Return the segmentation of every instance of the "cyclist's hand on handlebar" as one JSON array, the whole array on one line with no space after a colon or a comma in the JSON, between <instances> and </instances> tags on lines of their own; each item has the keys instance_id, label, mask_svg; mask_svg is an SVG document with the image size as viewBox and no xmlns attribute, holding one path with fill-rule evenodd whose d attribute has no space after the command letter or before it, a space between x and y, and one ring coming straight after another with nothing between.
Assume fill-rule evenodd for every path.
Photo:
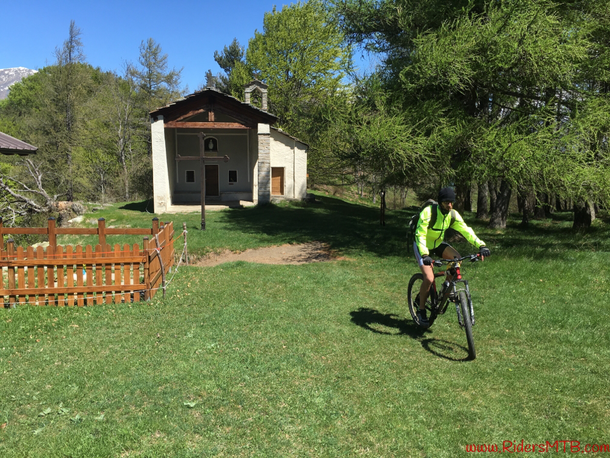
<instances>
[{"instance_id":1,"label":"cyclist's hand on handlebar","mask_svg":"<svg viewBox=\"0 0 610 458\"><path fill-rule=\"evenodd\" d=\"M479 251L480 255L482 258L489 257L491 254L489 249L485 246L481 246Z\"/></svg>"},{"instance_id":2,"label":"cyclist's hand on handlebar","mask_svg":"<svg viewBox=\"0 0 610 458\"><path fill-rule=\"evenodd\" d=\"M422 260L423 264L427 266L428 266L432 265L433 261L431 257L429 256L425 256Z\"/></svg>"}]
</instances>

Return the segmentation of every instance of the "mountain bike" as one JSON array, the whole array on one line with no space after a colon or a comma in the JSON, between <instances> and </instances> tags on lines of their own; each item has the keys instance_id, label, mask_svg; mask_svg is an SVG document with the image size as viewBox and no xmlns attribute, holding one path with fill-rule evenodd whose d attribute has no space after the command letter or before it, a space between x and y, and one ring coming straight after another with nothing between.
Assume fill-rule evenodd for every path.
<instances>
[{"instance_id":1,"label":"mountain bike","mask_svg":"<svg viewBox=\"0 0 610 458\"><path fill-rule=\"evenodd\" d=\"M472 331L475 321L474 310L467 280L463 279L461 273L461 262L467 260L474 262L480 260L480 254L472 254L460 258L456 257L452 260L446 259L433 260L433 267L440 267L446 265L445 271L438 271L434 273L435 280L432 284L425 305L428 315L429 326L431 326L439 315L443 315L446 311L450 302L455 303L459 326L465 330L468 346L469 359L476 359L476 351ZM414 321L418 324L417 311L419 307L419 294L423 278L423 273L416 273L411 278L408 285L408 304L410 313ZM436 278L445 277L439 293L436 284Z\"/></svg>"}]
</instances>

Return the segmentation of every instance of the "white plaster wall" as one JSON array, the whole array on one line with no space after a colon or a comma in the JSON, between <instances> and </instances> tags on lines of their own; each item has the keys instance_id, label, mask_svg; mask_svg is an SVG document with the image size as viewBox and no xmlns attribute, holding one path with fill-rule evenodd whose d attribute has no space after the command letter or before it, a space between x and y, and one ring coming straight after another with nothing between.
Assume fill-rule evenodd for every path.
<instances>
[{"instance_id":1,"label":"white plaster wall","mask_svg":"<svg viewBox=\"0 0 610 458\"><path fill-rule=\"evenodd\" d=\"M294 198L299 199L305 199L307 192L307 150L305 145L299 142L295 142L294 171L295 175L294 192Z\"/></svg>"},{"instance_id":2,"label":"white plaster wall","mask_svg":"<svg viewBox=\"0 0 610 458\"><path fill-rule=\"evenodd\" d=\"M293 199L303 199L306 195L307 177L307 157L305 145L284 133L271 128L271 167L284 167L285 181L284 198Z\"/></svg>"},{"instance_id":3,"label":"white plaster wall","mask_svg":"<svg viewBox=\"0 0 610 458\"><path fill-rule=\"evenodd\" d=\"M156 121L151 123L152 158L153 174L153 188L154 212L158 214L166 212L171 203L170 177L169 173L164 124L163 116L159 116Z\"/></svg>"}]
</instances>

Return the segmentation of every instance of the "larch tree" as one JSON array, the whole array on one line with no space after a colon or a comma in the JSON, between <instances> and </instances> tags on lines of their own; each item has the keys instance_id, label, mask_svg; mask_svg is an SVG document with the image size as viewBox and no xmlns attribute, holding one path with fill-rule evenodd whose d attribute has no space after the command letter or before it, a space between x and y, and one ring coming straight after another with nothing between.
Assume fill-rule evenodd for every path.
<instances>
[{"instance_id":1,"label":"larch tree","mask_svg":"<svg viewBox=\"0 0 610 458\"><path fill-rule=\"evenodd\" d=\"M139 118L142 125L148 128L139 130L143 135L143 139L148 145L148 155L152 155L151 137L149 125L149 113L155 109L167 104L181 96L180 85L180 77L182 70L168 69L168 54L164 54L160 45L154 39L150 38L140 44L139 66L130 65L128 77L132 79L135 83L140 109L140 114Z\"/></svg>"},{"instance_id":2,"label":"larch tree","mask_svg":"<svg viewBox=\"0 0 610 458\"><path fill-rule=\"evenodd\" d=\"M574 124L583 103L588 97L583 84L583 71L593 49L591 37L598 21L585 6L592 2L507 0L495 1L480 0L447 2L436 0L338 0L332 2L349 39L384 57L379 73L393 97L393 102L404 111L412 111L430 129L415 132L428 136L434 133L445 140L436 146L445 173L437 178L437 186L453 183L462 202L472 182L489 183L492 203L490 227L504 227L513 189L533 193L562 191L566 197L578 190L561 186L582 156L573 155Z\"/></svg>"},{"instance_id":3,"label":"larch tree","mask_svg":"<svg viewBox=\"0 0 610 458\"><path fill-rule=\"evenodd\" d=\"M153 38L149 38L145 41L142 41L140 47L140 55L138 60L139 66L130 66L130 74L136 83L145 107L149 112L168 103L172 100L180 96L180 78L182 70L168 69L168 54L164 54L160 45Z\"/></svg>"}]
</instances>

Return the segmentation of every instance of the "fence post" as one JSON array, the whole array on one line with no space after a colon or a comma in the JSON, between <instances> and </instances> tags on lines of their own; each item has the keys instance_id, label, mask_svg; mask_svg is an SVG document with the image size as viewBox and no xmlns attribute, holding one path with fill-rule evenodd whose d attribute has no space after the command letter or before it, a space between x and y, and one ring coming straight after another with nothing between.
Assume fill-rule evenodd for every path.
<instances>
[{"instance_id":1,"label":"fence post","mask_svg":"<svg viewBox=\"0 0 610 458\"><path fill-rule=\"evenodd\" d=\"M182 225L183 229L184 245L183 254L185 262L185 263L188 267L188 257L187 238L187 226L185 222L184 221Z\"/></svg>"},{"instance_id":2,"label":"fence post","mask_svg":"<svg viewBox=\"0 0 610 458\"><path fill-rule=\"evenodd\" d=\"M13 266L14 267L8 267L8 284L9 294L10 294L10 290L15 290L15 276L17 268ZM9 263L15 258L14 239L8 239L7 244L7 249L8 255L7 259ZM9 308L12 306L14 309L16 306L16 296L12 295L9 295L9 302L8 303Z\"/></svg>"},{"instance_id":3,"label":"fence post","mask_svg":"<svg viewBox=\"0 0 610 458\"><path fill-rule=\"evenodd\" d=\"M170 267L174 265L175 261L175 256L174 237L175 233L174 232L173 222L166 222L166 226L168 227L168 235L167 237L169 249L168 255L167 257Z\"/></svg>"},{"instance_id":4,"label":"fence post","mask_svg":"<svg viewBox=\"0 0 610 458\"><path fill-rule=\"evenodd\" d=\"M48 232L49 246L55 248L57 244L56 235L56 222L54 217L50 217L48 220Z\"/></svg>"},{"instance_id":5,"label":"fence post","mask_svg":"<svg viewBox=\"0 0 610 458\"><path fill-rule=\"evenodd\" d=\"M103 247L105 247L106 243L106 234L105 219L103 218L99 218L98 221L98 236L99 244Z\"/></svg>"},{"instance_id":6,"label":"fence post","mask_svg":"<svg viewBox=\"0 0 610 458\"><path fill-rule=\"evenodd\" d=\"M160 265L160 269L162 280L163 297L165 297L165 272L166 274L165 267L166 263L164 261L165 254L167 253L167 245L165 244L162 245L159 240L159 234L155 235L155 240L157 252L157 256L159 260ZM165 229L162 234L162 235L165 240L166 233Z\"/></svg>"},{"instance_id":7,"label":"fence post","mask_svg":"<svg viewBox=\"0 0 610 458\"><path fill-rule=\"evenodd\" d=\"M146 288L144 298L147 301L151 299L151 293L150 270L150 263L149 242L149 238L144 236L143 241L143 249L145 257L144 266L144 283Z\"/></svg>"},{"instance_id":8,"label":"fence post","mask_svg":"<svg viewBox=\"0 0 610 458\"><path fill-rule=\"evenodd\" d=\"M3 272L3 268L0 264L0 308L5 308L4 297L4 290L5 288ZM1 216L0 218L0 262L4 257L4 242L2 230L3 228L3 221ZM8 262L8 257L7 260Z\"/></svg>"},{"instance_id":9,"label":"fence post","mask_svg":"<svg viewBox=\"0 0 610 458\"><path fill-rule=\"evenodd\" d=\"M156 216L152 221L152 235L153 237L157 234L159 233L159 220Z\"/></svg>"},{"instance_id":10,"label":"fence post","mask_svg":"<svg viewBox=\"0 0 610 458\"><path fill-rule=\"evenodd\" d=\"M4 218L0 217L0 259L2 256L2 254L4 250L4 246L3 229L3 219Z\"/></svg>"}]
</instances>

